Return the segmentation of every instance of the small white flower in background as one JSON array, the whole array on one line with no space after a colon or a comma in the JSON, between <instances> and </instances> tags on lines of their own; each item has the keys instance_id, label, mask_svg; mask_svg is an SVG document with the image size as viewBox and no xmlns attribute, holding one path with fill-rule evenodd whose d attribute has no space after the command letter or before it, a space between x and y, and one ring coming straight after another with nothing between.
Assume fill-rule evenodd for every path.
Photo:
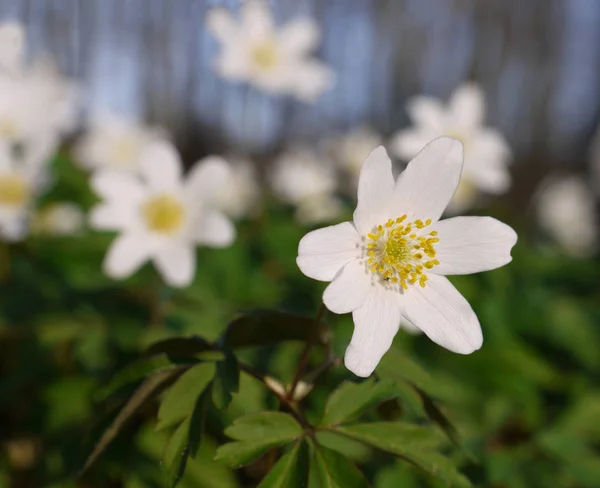
<instances>
[{"instance_id":1,"label":"small white flower in background","mask_svg":"<svg viewBox=\"0 0 600 488\"><path fill-rule=\"evenodd\" d=\"M216 64L217 73L227 79L247 82L269 93L276 94L289 94L305 101L313 101L334 84L334 75L331 69L321 62L311 56L319 44L320 36L319 29L315 22L309 19L296 19L277 29L274 24L273 16L266 3L260 0L248 0L242 4L239 22L227 10L220 8L212 9L207 15L206 23L208 28L222 45Z\"/></svg>"},{"instance_id":2,"label":"small white flower in background","mask_svg":"<svg viewBox=\"0 0 600 488\"><path fill-rule=\"evenodd\" d=\"M40 210L33 216L31 225L32 233L55 236L72 236L81 233L85 226L85 214L81 207L71 202L57 202L48 205Z\"/></svg>"},{"instance_id":3,"label":"small white flower in background","mask_svg":"<svg viewBox=\"0 0 600 488\"><path fill-rule=\"evenodd\" d=\"M235 229L229 219L214 206L214 196L224 187L229 177L229 165L220 157L209 157L197 162L187 177L183 176L182 164L174 147L165 141L154 141L142 151L139 176L132 174L107 170L100 170L92 175L92 187L104 201L91 210L90 225L96 229L117 231L121 234L114 240L105 258L104 269L107 275L118 280L131 275L147 261L152 261L166 282L173 286L188 286L194 278L196 265L195 246L202 245L213 247L227 247L234 241Z\"/></svg>"},{"instance_id":4,"label":"small white flower in background","mask_svg":"<svg viewBox=\"0 0 600 488\"><path fill-rule=\"evenodd\" d=\"M271 185L276 195L283 201L296 207L296 217L302 224L310 224L330 221L339 216L343 208L342 204L335 195L337 184L337 177L331 160L320 156L311 150L296 148L281 155L275 162L271 179Z\"/></svg>"},{"instance_id":5,"label":"small white flower in background","mask_svg":"<svg viewBox=\"0 0 600 488\"><path fill-rule=\"evenodd\" d=\"M215 206L234 219L238 219L253 215L258 210L261 191L257 179L256 170L250 161L234 157L232 158L226 158L231 167L230 178L224 188L215 195Z\"/></svg>"},{"instance_id":6,"label":"small white flower in background","mask_svg":"<svg viewBox=\"0 0 600 488\"><path fill-rule=\"evenodd\" d=\"M78 91L74 83L62 77L57 68L50 58L39 55L30 65L23 61L24 37L22 29L17 23L0 24L0 42L4 43L0 48L0 134L0 140L20 146L20 151L26 153L29 160L35 155L43 162L49 158L56 147L62 135L73 129L77 114Z\"/></svg>"},{"instance_id":7,"label":"small white flower in background","mask_svg":"<svg viewBox=\"0 0 600 488\"><path fill-rule=\"evenodd\" d=\"M588 257L597 250L598 242L598 235L594 195L584 181L578 177L569 177L565 179L555 179L544 183L537 199L537 212L540 223L554 238L567 254L579 257Z\"/></svg>"},{"instance_id":8,"label":"small white flower in background","mask_svg":"<svg viewBox=\"0 0 600 488\"><path fill-rule=\"evenodd\" d=\"M327 148L331 153L334 160L344 172L347 177L347 186L350 191L355 192L357 188L360 170L365 159L371 152L375 148L383 143L381 135L367 127L361 127L346 134L328 141Z\"/></svg>"},{"instance_id":9,"label":"small white flower in background","mask_svg":"<svg viewBox=\"0 0 600 488\"><path fill-rule=\"evenodd\" d=\"M160 129L151 127L115 116L110 115L91 120L89 130L78 143L75 149L75 161L87 170L108 169L133 173L139 171L141 152L154 140L166 140L166 134Z\"/></svg>"},{"instance_id":10,"label":"small white flower in background","mask_svg":"<svg viewBox=\"0 0 600 488\"><path fill-rule=\"evenodd\" d=\"M33 161L22 158L16 158L11 149L6 143L0 143L0 236L6 241L18 241L25 237L28 230L32 207L36 199L47 183L46 174L43 167L39 165L37 160Z\"/></svg>"},{"instance_id":11,"label":"small white flower in background","mask_svg":"<svg viewBox=\"0 0 600 488\"><path fill-rule=\"evenodd\" d=\"M468 303L444 275L469 274L497 268L511 261L510 251L517 239L515 232L508 226L490 217L458 217L438 221L459 184L463 160L462 143L443 136L428 144L408 165L395 182L392 173L391 162L383 146L376 149L365 160L359 178L358 201L353 220L310 232L300 241L297 262L300 269L307 276L320 281L331 282L323 294L324 305L334 313L353 313L354 333L345 355L345 366L358 376L367 377L372 373L383 355L390 347L401 322L423 331L432 341L454 352L468 355L481 347L483 339L478 319Z\"/></svg>"},{"instance_id":12,"label":"small white flower in background","mask_svg":"<svg viewBox=\"0 0 600 488\"><path fill-rule=\"evenodd\" d=\"M495 195L505 193L510 186L511 180L507 165L510 161L511 153L509 146L500 132L495 129L484 126L485 104L483 91L476 84L463 84L454 93L445 107L440 100L426 96L417 96L407 102L407 110L414 126L397 132L393 137L391 143L391 151L401 159L408 160L412 158L430 141L440 136L449 136L460 140L464 146L465 155L463 172L460 184L449 206L448 211L454 213L473 207L482 193Z\"/></svg>"}]
</instances>

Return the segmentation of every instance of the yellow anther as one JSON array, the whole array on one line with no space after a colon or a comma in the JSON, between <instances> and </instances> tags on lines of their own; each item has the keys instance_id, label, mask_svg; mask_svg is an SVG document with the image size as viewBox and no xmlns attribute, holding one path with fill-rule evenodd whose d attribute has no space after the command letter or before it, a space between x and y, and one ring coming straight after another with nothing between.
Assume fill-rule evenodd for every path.
<instances>
[{"instance_id":1,"label":"yellow anther","mask_svg":"<svg viewBox=\"0 0 600 488\"><path fill-rule=\"evenodd\" d=\"M432 223L432 219L427 219L425 223L426 226L428 226Z\"/></svg>"}]
</instances>

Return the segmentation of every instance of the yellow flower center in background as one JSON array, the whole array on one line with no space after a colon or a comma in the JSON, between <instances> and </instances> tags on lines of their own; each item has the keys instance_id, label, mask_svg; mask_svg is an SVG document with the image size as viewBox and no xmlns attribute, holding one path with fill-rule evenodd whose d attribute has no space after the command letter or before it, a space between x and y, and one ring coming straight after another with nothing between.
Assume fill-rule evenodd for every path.
<instances>
[{"instance_id":1,"label":"yellow flower center in background","mask_svg":"<svg viewBox=\"0 0 600 488\"><path fill-rule=\"evenodd\" d=\"M163 234L169 234L174 232L181 228L184 220L185 212L183 207L179 201L173 196L169 195L161 195L151 198L144 203L142 207L142 213L148 229L155 232Z\"/></svg>"},{"instance_id":2,"label":"yellow flower center in background","mask_svg":"<svg viewBox=\"0 0 600 488\"><path fill-rule=\"evenodd\" d=\"M24 204L29 197L30 193L29 187L25 179L20 176L13 174L0 175L0 205L18 206Z\"/></svg>"},{"instance_id":3,"label":"yellow flower center in background","mask_svg":"<svg viewBox=\"0 0 600 488\"><path fill-rule=\"evenodd\" d=\"M431 218L425 221L419 220L406 223L407 215L406 214L394 220L390 219L384 224L377 226L373 231L367 235L368 239L366 254L367 254L367 264L371 272L378 275L383 281L392 284L397 284L406 290L408 286L418 282L421 287L425 287L428 277L424 272L439 264L436 257L435 244L439 241L436 230L426 233L426 228L432 223Z\"/></svg>"},{"instance_id":4,"label":"yellow flower center in background","mask_svg":"<svg viewBox=\"0 0 600 488\"><path fill-rule=\"evenodd\" d=\"M265 42L255 46L252 51L252 58L255 65L259 68L265 70L273 69L279 62L279 55L278 48L275 42L271 41Z\"/></svg>"}]
</instances>

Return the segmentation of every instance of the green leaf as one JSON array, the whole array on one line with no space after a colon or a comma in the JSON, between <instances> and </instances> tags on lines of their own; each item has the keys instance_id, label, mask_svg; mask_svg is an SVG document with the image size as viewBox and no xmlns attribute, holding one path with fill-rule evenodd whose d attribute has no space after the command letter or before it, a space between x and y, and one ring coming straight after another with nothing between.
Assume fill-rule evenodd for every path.
<instances>
[{"instance_id":1,"label":"green leaf","mask_svg":"<svg viewBox=\"0 0 600 488\"><path fill-rule=\"evenodd\" d=\"M433 429L397 422L378 422L336 428L333 430L382 450L401 457L413 463L432 475L441 479L449 485L464 488L471 486L470 482L461 474L457 470L454 464L444 456L434 450L444 441L443 436Z\"/></svg>"},{"instance_id":2,"label":"green leaf","mask_svg":"<svg viewBox=\"0 0 600 488\"><path fill-rule=\"evenodd\" d=\"M189 444L191 457L195 458L199 449L202 437L206 410L211 396L212 385L209 385L199 396L196 402L194 409L190 418L189 435Z\"/></svg>"},{"instance_id":3,"label":"green leaf","mask_svg":"<svg viewBox=\"0 0 600 488\"><path fill-rule=\"evenodd\" d=\"M170 338L155 343L149 346L145 352L145 356L154 356L160 354L164 354L175 357L193 357L201 353L204 353L215 349L213 345L198 337L191 337L187 338Z\"/></svg>"},{"instance_id":4,"label":"green leaf","mask_svg":"<svg viewBox=\"0 0 600 488\"><path fill-rule=\"evenodd\" d=\"M303 432L301 427L290 415L280 412L260 412L247 415L235 420L233 425L225 430L226 435L240 442L232 442L219 447L215 459L220 460L234 467L242 466L248 463L270 448L286 444L300 437Z\"/></svg>"},{"instance_id":5,"label":"green leaf","mask_svg":"<svg viewBox=\"0 0 600 488\"><path fill-rule=\"evenodd\" d=\"M190 452L188 436L190 425L190 419L187 419L181 423L170 438L162 458L163 465L166 466L169 477L169 484L170 488L175 488L184 474Z\"/></svg>"},{"instance_id":6,"label":"green leaf","mask_svg":"<svg viewBox=\"0 0 600 488\"><path fill-rule=\"evenodd\" d=\"M409 381L424 391L431 395L438 396L439 392L434 379L419 365L411 359L403 352L393 346L383 357L377 368L377 374L381 379L400 380Z\"/></svg>"},{"instance_id":7,"label":"green leaf","mask_svg":"<svg viewBox=\"0 0 600 488\"><path fill-rule=\"evenodd\" d=\"M460 438L457 430L444 413L438 406L435 400L422 390L417 387L417 391L421 398L424 410L429 419L439 425L453 443L460 446Z\"/></svg>"},{"instance_id":8,"label":"green leaf","mask_svg":"<svg viewBox=\"0 0 600 488\"><path fill-rule=\"evenodd\" d=\"M179 366L173 364L165 354L159 355L137 361L127 366L114 376L110 383L99 391L96 396L100 399L104 399L111 395L123 387L131 383L138 381L147 376L151 373L160 370L166 370L169 368L178 368Z\"/></svg>"},{"instance_id":9,"label":"green leaf","mask_svg":"<svg viewBox=\"0 0 600 488\"><path fill-rule=\"evenodd\" d=\"M317 324L313 318L294 315L288 313L268 311L257 311L241 316L230 323L221 340L225 344L232 348L260 346L285 341L308 341L316 343L323 343L322 330L324 323Z\"/></svg>"},{"instance_id":10,"label":"green leaf","mask_svg":"<svg viewBox=\"0 0 600 488\"><path fill-rule=\"evenodd\" d=\"M336 425L357 417L363 412L372 407L386 400L396 397L398 394L393 381L382 381L368 380L360 384L349 382L345 382L331 394L326 405L324 414L321 425Z\"/></svg>"},{"instance_id":11,"label":"green leaf","mask_svg":"<svg viewBox=\"0 0 600 488\"><path fill-rule=\"evenodd\" d=\"M161 403L158 414L158 422L156 428L158 430L175 424L191 415L198 398L214 377L215 371L215 367L213 363L201 363L189 369L177 380L164 397Z\"/></svg>"},{"instance_id":12,"label":"green leaf","mask_svg":"<svg viewBox=\"0 0 600 488\"><path fill-rule=\"evenodd\" d=\"M159 372L148 377L137 389L119 413L109 428L104 432L99 441L90 455L80 473L82 474L91 466L106 447L116 436L124 425L139 408L150 398L157 392L162 385L176 375L180 370L178 367L173 369Z\"/></svg>"},{"instance_id":13,"label":"green leaf","mask_svg":"<svg viewBox=\"0 0 600 488\"><path fill-rule=\"evenodd\" d=\"M308 448L305 442L300 439L289 452L282 456L265 478L263 479L258 488L304 488L307 486L309 470L308 452Z\"/></svg>"},{"instance_id":14,"label":"green leaf","mask_svg":"<svg viewBox=\"0 0 600 488\"><path fill-rule=\"evenodd\" d=\"M226 409L229 405L232 399L232 394L238 392L239 388L240 371L237 359L231 352L227 352L224 359L216 364L216 375L213 384L212 393L213 391L213 403L220 409Z\"/></svg>"},{"instance_id":15,"label":"green leaf","mask_svg":"<svg viewBox=\"0 0 600 488\"><path fill-rule=\"evenodd\" d=\"M315 446L314 453L311 462L311 470L314 474L316 488L368 488L369 484L359 469L342 455L336 452L321 446Z\"/></svg>"}]
</instances>

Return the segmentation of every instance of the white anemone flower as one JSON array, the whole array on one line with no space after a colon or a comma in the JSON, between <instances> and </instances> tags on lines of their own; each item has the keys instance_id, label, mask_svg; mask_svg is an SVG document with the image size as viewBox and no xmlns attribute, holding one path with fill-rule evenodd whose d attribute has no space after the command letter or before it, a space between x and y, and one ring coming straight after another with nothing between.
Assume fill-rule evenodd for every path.
<instances>
[{"instance_id":1,"label":"white anemone flower","mask_svg":"<svg viewBox=\"0 0 600 488\"><path fill-rule=\"evenodd\" d=\"M327 146L333 158L346 175L348 189L353 192L356 192L360 170L365 159L371 152L375 148L383 143L382 136L370 128L366 127L361 127L343 135L335 138L328 142Z\"/></svg>"},{"instance_id":2,"label":"white anemone flower","mask_svg":"<svg viewBox=\"0 0 600 488\"><path fill-rule=\"evenodd\" d=\"M71 236L80 234L85 226L85 213L81 207L74 203L70 202L54 202L37 211L33 217L31 226L33 233L54 236Z\"/></svg>"},{"instance_id":3,"label":"white anemone flower","mask_svg":"<svg viewBox=\"0 0 600 488\"><path fill-rule=\"evenodd\" d=\"M194 278L196 263L195 246L202 245L213 247L225 247L231 244L235 236L235 229L229 219L213 205L214 196L226 183L229 176L229 165L220 157L208 157L198 162L185 179L182 173L182 165L175 149L167 142L155 141L142 152L139 177L132 174L107 170L98 171L92 177L92 186L104 201L92 209L89 222L95 229L119 231L120 235L113 241L104 262L104 270L109 277L121 279L131 275L147 261L152 261L166 282L173 286L188 286Z\"/></svg>"},{"instance_id":4,"label":"white anemone flower","mask_svg":"<svg viewBox=\"0 0 600 488\"><path fill-rule=\"evenodd\" d=\"M283 201L296 207L296 218L302 223L308 225L332 220L340 215L343 207L340 201L335 195L337 184L337 177L331 160L320 156L313 151L303 148L296 148L285 153L276 160L271 177L271 185L277 196Z\"/></svg>"},{"instance_id":5,"label":"white anemone flower","mask_svg":"<svg viewBox=\"0 0 600 488\"><path fill-rule=\"evenodd\" d=\"M149 127L139 123L116 116L111 115L99 117L91 121L89 130L78 143L75 150L75 159L78 164L87 170L106 169L135 173L139 172L141 153L153 140L166 139L166 134L159 128Z\"/></svg>"},{"instance_id":6,"label":"white anemone flower","mask_svg":"<svg viewBox=\"0 0 600 488\"><path fill-rule=\"evenodd\" d=\"M508 226L490 217L461 217L439 220L459 184L463 159L462 143L444 136L428 144L409 164L395 182L390 161L383 146L376 149L365 160L359 178L357 207L352 222L347 222L310 232L300 241L297 262L300 269L307 276L320 281L332 282L323 293L323 300L328 309L339 314L353 312L354 332L345 355L345 366L358 376L367 377L372 373L383 355L390 347L401 322L422 330L432 341L455 353L470 354L481 347L483 338L479 322L470 305L444 275L469 274L497 268L511 261L510 251L517 239L515 232Z\"/></svg>"},{"instance_id":7,"label":"white anemone flower","mask_svg":"<svg viewBox=\"0 0 600 488\"><path fill-rule=\"evenodd\" d=\"M220 8L213 9L208 13L206 21L208 28L222 45L216 64L216 70L220 76L233 81L245 81L260 89L272 94L290 94L304 101L313 101L334 84L334 75L331 69L310 55L318 46L320 39L320 32L315 22L309 19L298 19L285 24L279 29L275 28L273 16L266 3L261 0L248 0L242 4L239 22L227 10Z\"/></svg>"},{"instance_id":8,"label":"white anemone flower","mask_svg":"<svg viewBox=\"0 0 600 488\"><path fill-rule=\"evenodd\" d=\"M245 217L255 214L258 209L261 192L257 179L256 171L253 165L250 161L235 157L227 158L231 167L230 178L225 186L215 197L215 205L226 214L235 219L239 219Z\"/></svg>"},{"instance_id":9,"label":"white anemone flower","mask_svg":"<svg viewBox=\"0 0 600 488\"><path fill-rule=\"evenodd\" d=\"M485 108L484 95L480 87L474 84L464 84L454 92L447 106L443 105L441 101L432 97L420 96L412 98L407 105L407 110L414 126L397 132L392 138L391 147L393 153L400 158L407 160L411 159L430 141L440 136L447 136L458 139L463 143L465 154L463 173L459 186L448 209L451 214L474 207L481 193L496 195L506 192L510 186L511 180L507 165L510 161L511 153L509 146L500 132L495 129L484 126Z\"/></svg>"},{"instance_id":10,"label":"white anemone flower","mask_svg":"<svg viewBox=\"0 0 600 488\"><path fill-rule=\"evenodd\" d=\"M596 219L595 200L593 193L581 178L575 176L562 179L555 179L544 184L537 200L537 212L540 223L554 238L567 254L577 257L588 257L596 251L598 244L598 235Z\"/></svg>"},{"instance_id":11,"label":"white anemone flower","mask_svg":"<svg viewBox=\"0 0 600 488\"><path fill-rule=\"evenodd\" d=\"M39 165L37 160L31 160L24 158L17 158L7 144L0 144L0 236L6 241L19 241L27 235L32 208L36 199L47 184L46 174L43 167Z\"/></svg>"}]
</instances>

